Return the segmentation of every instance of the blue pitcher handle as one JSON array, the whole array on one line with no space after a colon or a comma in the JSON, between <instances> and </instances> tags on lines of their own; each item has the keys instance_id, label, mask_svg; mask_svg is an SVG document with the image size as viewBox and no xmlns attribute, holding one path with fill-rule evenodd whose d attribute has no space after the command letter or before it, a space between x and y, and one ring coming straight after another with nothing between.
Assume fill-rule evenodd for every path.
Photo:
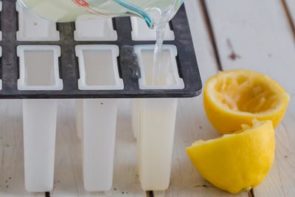
<instances>
[{"instance_id":1,"label":"blue pitcher handle","mask_svg":"<svg viewBox=\"0 0 295 197\"><path fill-rule=\"evenodd\" d=\"M152 28L154 26L154 22L153 20L148 13L138 6L134 4L129 2L126 0L112 0L121 6L125 8L130 12L143 18L147 24L148 26L148 27Z\"/></svg>"}]
</instances>

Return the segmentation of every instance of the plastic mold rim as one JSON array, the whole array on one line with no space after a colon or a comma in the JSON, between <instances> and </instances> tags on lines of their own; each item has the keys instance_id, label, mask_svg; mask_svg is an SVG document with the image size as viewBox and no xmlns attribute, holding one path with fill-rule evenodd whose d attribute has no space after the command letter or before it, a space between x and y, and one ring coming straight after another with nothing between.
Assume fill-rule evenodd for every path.
<instances>
[{"instance_id":1,"label":"plastic mold rim","mask_svg":"<svg viewBox=\"0 0 295 197\"><path fill-rule=\"evenodd\" d=\"M122 79L120 78L118 65L117 58L119 55L119 50L118 46L114 45L77 45L75 49L76 53L77 58L78 56L79 69L80 77L78 81L78 86L79 90L123 90L124 88L124 84ZM86 81L86 77L85 62L83 52L86 50L91 50L96 51L103 50L105 51L110 50L112 54L112 64L115 83L114 85L88 85Z\"/></svg>"},{"instance_id":2,"label":"plastic mold rim","mask_svg":"<svg viewBox=\"0 0 295 197\"><path fill-rule=\"evenodd\" d=\"M61 50L59 46L51 45L21 45L17 47L17 55L19 58L19 78L17 82L18 88L20 90L49 90L47 91L54 90L62 90L63 88L63 82L59 75L59 58L61 54ZM25 69L26 71L25 58L25 51L38 51L36 52L45 51L52 51L53 53L53 68L54 74L53 72L54 78L54 84L52 85L27 85L25 81L26 74Z\"/></svg>"},{"instance_id":3,"label":"plastic mold rim","mask_svg":"<svg viewBox=\"0 0 295 197\"><path fill-rule=\"evenodd\" d=\"M176 83L171 85L161 85L163 86L157 85L149 85L145 84L145 73L144 69L142 69L144 64L142 59L141 57L142 51L146 50L154 52L153 51L155 46L153 45L137 45L135 46L134 47L134 51L138 58L138 63L140 68L141 74L141 76L139 80L139 85L140 89L144 90L163 89L170 89L168 90L175 89L184 89L184 82L182 78L181 79L178 72L178 68L176 60L177 55L177 53L178 55L176 46L172 45L163 45L163 50L168 50L171 55L171 56L175 57L174 60L171 61L173 65L172 64L172 69L174 80L175 78Z\"/></svg>"}]
</instances>

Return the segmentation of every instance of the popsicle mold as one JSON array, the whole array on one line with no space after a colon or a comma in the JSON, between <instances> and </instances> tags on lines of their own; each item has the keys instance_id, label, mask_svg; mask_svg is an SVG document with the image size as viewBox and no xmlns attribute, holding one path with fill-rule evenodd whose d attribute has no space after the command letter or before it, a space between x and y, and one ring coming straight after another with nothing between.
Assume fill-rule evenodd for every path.
<instances>
[{"instance_id":1,"label":"popsicle mold","mask_svg":"<svg viewBox=\"0 0 295 197\"><path fill-rule=\"evenodd\" d=\"M133 104L132 116L134 133L137 140L139 180L144 191L160 191L165 190L169 187L171 172L175 127L178 99L174 98L164 98L160 99L136 99ZM163 57L160 64L165 70L164 74L160 76L161 83L154 85L152 78L153 56L153 46L147 46L135 46L135 53L137 54L141 71L141 77L139 84L141 89L181 89L185 87L183 81L179 76L177 70L176 58L177 52L175 46L169 45L165 45L163 48Z\"/></svg>"},{"instance_id":2,"label":"popsicle mold","mask_svg":"<svg viewBox=\"0 0 295 197\"><path fill-rule=\"evenodd\" d=\"M110 89L117 90L123 89L124 85L122 80L119 75L118 63L119 49L116 45L78 45L76 48L76 54L78 58L79 64L79 70L80 78L78 84L80 90L106 90Z\"/></svg>"},{"instance_id":3,"label":"popsicle mold","mask_svg":"<svg viewBox=\"0 0 295 197\"><path fill-rule=\"evenodd\" d=\"M34 99L30 100L24 99L23 102L23 126L24 148L24 156L25 178L25 187L27 191L32 192L44 192L53 190L54 176L55 145L56 129L57 107L58 102L55 100L40 99L38 100Z\"/></svg>"},{"instance_id":4,"label":"popsicle mold","mask_svg":"<svg viewBox=\"0 0 295 197\"><path fill-rule=\"evenodd\" d=\"M59 65L60 47L51 45L22 45L17 47L17 54L19 58L19 72L18 89L21 90L62 90L63 86L63 83L59 76Z\"/></svg>"},{"instance_id":5,"label":"popsicle mold","mask_svg":"<svg viewBox=\"0 0 295 197\"><path fill-rule=\"evenodd\" d=\"M60 38L59 32L57 31L57 27L56 23L45 19L38 16L31 12L20 4L17 0L16 7L18 14L18 25L17 40L22 41L58 41Z\"/></svg>"},{"instance_id":6,"label":"popsicle mold","mask_svg":"<svg viewBox=\"0 0 295 197\"><path fill-rule=\"evenodd\" d=\"M141 41L145 40L152 41L156 40L156 29L152 29L147 26L145 22L145 21L140 18L136 17L131 17L132 33L132 39L135 41ZM174 40L175 38L174 32L171 30L169 25L167 25L165 31L165 35L164 40Z\"/></svg>"},{"instance_id":7,"label":"popsicle mold","mask_svg":"<svg viewBox=\"0 0 295 197\"><path fill-rule=\"evenodd\" d=\"M78 18L75 23L76 27L76 29L74 33L74 39L77 41L114 41L118 39L117 33L114 29L113 26L113 22L111 18L100 16L94 16L86 15Z\"/></svg>"},{"instance_id":8,"label":"popsicle mold","mask_svg":"<svg viewBox=\"0 0 295 197\"><path fill-rule=\"evenodd\" d=\"M166 39L171 46L164 46L164 64L163 69L167 71L167 75L162 76L164 83L156 85L150 82L153 46L146 43L153 44L155 39L155 31L147 28L143 21L135 21L127 17L109 19L81 17L76 23L61 23L57 24L43 20L20 8L16 11L16 0L1 0L0 6L3 4L1 30L4 36L0 43L3 53L1 60L1 79L3 83L0 93L0 98L11 99L23 99L24 153L26 190L33 192L40 192L49 191L53 188L54 162L57 108L58 98L69 99L82 99L77 101L77 126L82 143L83 153L83 178L86 191L105 191L111 188L112 183L118 100L113 98L133 98L133 129L138 140L138 167L140 174L140 180L144 190L164 190L169 183L177 101L175 98L197 96L202 88L192 40L184 6L177 14L167 27ZM43 8L50 11L47 4L42 4Z\"/></svg>"},{"instance_id":9,"label":"popsicle mold","mask_svg":"<svg viewBox=\"0 0 295 197\"><path fill-rule=\"evenodd\" d=\"M117 120L117 110L118 106L117 99L83 99L81 100L77 100L77 127L79 135L82 137L83 167L83 172L84 186L87 191L107 191L112 188L115 147L116 128ZM79 90L116 90L124 88L123 82L119 75L117 59L119 52L118 47L113 45L81 45L76 47L76 54L79 60L79 69L80 73L79 86Z\"/></svg>"},{"instance_id":10,"label":"popsicle mold","mask_svg":"<svg viewBox=\"0 0 295 197\"><path fill-rule=\"evenodd\" d=\"M23 118L24 154L25 176L25 185L27 190L31 192L43 192L52 190L53 186L54 174L55 142L56 130L57 108L58 101L54 99L50 100L46 99L41 100L33 99L32 100L24 99L23 102ZM59 77L59 71L58 58L60 55L60 48L57 46L18 46L17 50L17 54L19 57L19 67L20 77L18 81L18 89L22 91L30 91L34 90L45 91L57 91L62 89L63 85L62 81Z\"/></svg>"},{"instance_id":11,"label":"popsicle mold","mask_svg":"<svg viewBox=\"0 0 295 197\"><path fill-rule=\"evenodd\" d=\"M175 45L179 49L177 57L178 69L179 73L185 84L185 88L181 89L164 89L158 90L140 89L138 82L140 76L137 59L133 51L134 45L154 44L154 40L133 40L131 34L135 32L137 25L132 24L130 17L100 18L85 16L81 17L76 23L54 23L46 21L31 14L29 8L20 7L16 12L17 0L1 0L3 8L1 12L0 18L2 18L1 29L3 38L0 44L3 50L1 75L3 86L0 95L1 98L12 99L21 99L25 98L32 99L45 99L104 98L168 98L193 97L199 94L202 87L188 22L184 7L182 7L167 27L169 31L173 32L175 39L164 42ZM116 45L120 50L120 55L118 58L120 76L124 82L124 89L114 90L81 90L78 88L79 72L79 64L75 55L75 47L78 45ZM45 90L41 91L34 89L25 91L18 88L17 82L19 78L19 62L16 50L19 45L54 45L59 46L62 54L59 58L59 69L60 75L63 81L63 88L58 91ZM43 11L50 12L50 0L40 4L34 0ZM138 29L140 35L150 34L144 22ZM55 17L61 17L64 12L58 12ZM56 38L59 33L60 39ZM113 38L106 38L109 36Z\"/></svg>"}]
</instances>

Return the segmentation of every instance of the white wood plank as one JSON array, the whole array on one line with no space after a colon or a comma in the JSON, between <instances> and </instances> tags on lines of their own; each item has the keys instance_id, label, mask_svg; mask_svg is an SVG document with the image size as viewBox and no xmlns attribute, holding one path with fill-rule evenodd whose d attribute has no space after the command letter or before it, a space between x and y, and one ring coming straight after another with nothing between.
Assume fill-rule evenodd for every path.
<instances>
[{"instance_id":1,"label":"white wood plank","mask_svg":"<svg viewBox=\"0 0 295 197\"><path fill-rule=\"evenodd\" d=\"M222 1L214 0L207 1L210 12L210 14L214 28L222 64L226 69L245 68L256 70L268 74L273 78L278 81L290 92L295 92L295 85L289 81L294 78L295 68L294 64L295 60L294 52L295 48L294 41L283 9L280 0L261 0L258 2L254 0L226 0Z\"/></svg>"},{"instance_id":2,"label":"white wood plank","mask_svg":"<svg viewBox=\"0 0 295 197\"><path fill-rule=\"evenodd\" d=\"M82 172L81 141L78 139L75 124L75 108L74 101L64 100L66 101L60 101L57 135L57 139L55 175L55 185L54 190L51 195L55 197L66 196L88 197L107 196L117 196L136 197L145 196L145 193L141 190L136 171L136 145L131 130L131 123L129 109L130 103L126 100L121 100L121 107L119 113L117 137L114 182L113 190L105 193L91 193L85 192L82 177Z\"/></svg>"},{"instance_id":3,"label":"white wood plank","mask_svg":"<svg viewBox=\"0 0 295 197\"><path fill-rule=\"evenodd\" d=\"M213 25L222 64L225 69L246 68L256 70L267 74L282 84L293 97L295 94L294 76L295 70L295 47L292 33L285 14L280 0L262 0L258 1L254 0L225 0L223 1L215 0L206 1L209 8L210 16ZM272 170L263 184L254 190L255 196L295 196L295 191L294 187L295 181L295 170L294 166L295 160L295 135L293 131L295 118L294 113L295 110L294 101L291 101L290 107L285 119L282 124L277 130L277 151L276 160Z\"/></svg>"},{"instance_id":4,"label":"white wood plank","mask_svg":"<svg viewBox=\"0 0 295 197\"><path fill-rule=\"evenodd\" d=\"M25 191L24 184L24 177L23 154L23 145L22 124L21 101L9 100L1 100L0 105L0 156L1 160L0 165L0 196L10 197L17 196L24 196L29 197L33 196L38 197L44 197L44 193L36 194L31 194Z\"/></svg>"},{"instance_id":5,"label":"white wood plank","mask_svg":"<svg viewBox=\"0 0 295 197\"><path fill-rule=\"evenodd\" d=\"M159 197L164 196L179 197L177 196L186 197L194 197L201 196L199 197L220 196L232 196L229 194L217 189L204 180L194 168L186 155L185 148L191 145L194 141L202 139L212 139L220 136L214 130L206 118L203 108L202 96L190 99L181 99L179 104L176 128L175 146L173 162L171 186L167 192L155 192L155 196ZM217 73L217 66L212 47L200 6L200 1L192 0L186 0L186 7L190 20L190 24L195 46L198 61L200 70L202 76L203 82L210 76ZM236 196L248 196L246 192Z\"/></svg>"}]
</instances>

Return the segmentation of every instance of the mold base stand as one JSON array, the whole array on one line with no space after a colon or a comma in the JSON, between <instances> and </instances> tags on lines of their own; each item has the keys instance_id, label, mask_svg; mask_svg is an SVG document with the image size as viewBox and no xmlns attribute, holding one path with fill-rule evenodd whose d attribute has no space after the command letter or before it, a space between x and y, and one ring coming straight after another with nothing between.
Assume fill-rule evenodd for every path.
<instances>
[{"instance_id":1,"label":"mold base stand","mask_svg":"<svg viewBox=\"0 0 295 197\"><path fill-rule=\"evenodd\" d=\"M83 136L82 134L83 142L83 164L84 186L87 191L107 191L112 188L114 159L115 149L116 128L117 118L117 100L113 99L86 99L78 102L82 102L80 110L82 113L82 124Z\"/></svg>"},{"instance_id":2,"label":"mold base stand","mask_svg":"<svg viewBox=\"0 0 295 197\"><path fill-rule=\"evenodd\" d=\"M27 191L32 192L43 192L53 190L54 172L55 144L56 138L57 105L57 100L23 100L23 113L24 147L24 153L25 175L25 183Z\"/></svg>"},{"instance_id":3,"label":"mold base stand","mask_svg":"<svg viewBox=\"0 0 295 197\"><path fill-rule=\"evenodd\" d=\"M140 179L143 190L148 191L161 191L166 190L169 186L171 173L175 128L175 124L178 100L176 99L144 99L140 101L140 114L140 130L137 134L138 146L138 165Z\"/></svg>"}]
</instances>

